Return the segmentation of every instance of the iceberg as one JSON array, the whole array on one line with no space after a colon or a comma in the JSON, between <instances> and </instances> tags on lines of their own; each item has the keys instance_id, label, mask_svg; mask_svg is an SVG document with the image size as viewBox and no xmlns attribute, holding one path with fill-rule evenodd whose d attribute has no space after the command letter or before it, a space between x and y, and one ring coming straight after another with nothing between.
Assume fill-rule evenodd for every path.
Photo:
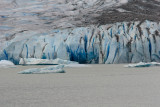
<instances>
[{"instance_id":1,"label":"iceberg","mask_svg":"<svg viewBox=\"0 0 160 107\"><path fill-rule=\"evenodd\" d=\"M92 67L90 65L82 64L69 64L65 65L66 68L70 68L69 67L74 68L78 68L81 67L79 68L84 67Z\"/></svg>"},{"instance_id":2,"label":"iceberg","mask_svg":"<svg viewBox=\"0 0 160 107\"><path fill-rule=\"evenodd\" d=\"M10 67L17 67L14 65L15 64L10 61L6 60L1 60L0 63L0 68L3 67L7 68Z\"/></svg>"},{"instance_id":3,"label":"iceberg","mask_svg":"<svg viewBox=\"0 0 160 107\"><path fill-rule=\"evenodd\" d=\"M52 65L65 64L78 64L78 62L71 61L67 60L65 60L58 58L53 60L49 59L51 60L47 59L43 59L31 58L21 58L19 64L22 65Z\"/></svg>"},{"instance_id":4,"label":"iceberg","mask_svg":"<svg viewBox=\"0 0 160 107\"><path fill-rule=\"evenodd\" d=\"M42 74L55 73L65 73L65 70L63 69L64 67L64 65L55 65L57 66L53 66L42 68L35 68L29 69L22 71L18 72L18 74Z\"/></svg>"},{"instance_id":5,"label":"iceberg","mask_svg":"<svg viewBox=\"0 0 160 107\"><path fill-rule=\"evenodd\" d=\"M147 67L156 66L160 66L160 63L154 62L144 63L146 62L140 62L136 64L130 64L123 66L126 67L130 68L137 67Z\"/></svg>"}]
</instances>

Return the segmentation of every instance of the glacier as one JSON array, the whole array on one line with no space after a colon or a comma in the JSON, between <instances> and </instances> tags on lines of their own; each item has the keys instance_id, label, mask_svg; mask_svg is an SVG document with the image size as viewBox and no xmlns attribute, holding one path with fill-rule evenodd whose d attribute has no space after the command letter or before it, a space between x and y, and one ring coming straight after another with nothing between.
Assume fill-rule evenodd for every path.
<instances>
[{"instance_id":1,"label":"glacier","mask_svg":"<svg viewBox=\"0 0 160 107\"><path fill-rule=\"evenodd\" d=\"M127 63L150 62L160 62L160 23L147 20L143 21L119 22L113 24L109 24L97 26L93 25L85 27L79 27L63 29L55 29L51 31L43 33L39 33L31 31L32 32L22 32L20 36L15 36L12 40L6 41L0 51L0 60L9 60L16 64L19 64L20 59L23 58L51 59L59 58L65 60L75 61L80 63L89 64L93 64L104 63L108 64L119 63Z\"/></svg>"},{"instance_id":2,"label":"glacier","mask_svg":"<svg viewBox=\"0 0 160 107\"><path fill-rule=\"evenodd\" d=\"M159 0L22 0L1 0L0 7L0 60L7 60L11 61L15 64L19 64L20 59L27 59L31 58L40 59L53 60L59 58L65 60L75 61L79 63L90 64L99 64L126 63L149 62L160 62L160 4Z\"/></svg>"}]
</instances>

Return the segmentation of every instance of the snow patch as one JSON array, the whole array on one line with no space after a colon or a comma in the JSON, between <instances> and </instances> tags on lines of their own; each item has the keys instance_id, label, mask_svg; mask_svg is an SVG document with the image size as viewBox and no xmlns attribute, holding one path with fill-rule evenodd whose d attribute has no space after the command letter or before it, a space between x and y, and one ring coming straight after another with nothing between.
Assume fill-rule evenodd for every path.
<instances>
[{"instance_id":1,"label":"snow patch","mask_svg":"<svg viewBox=\"0 0 160 107\"><path fill-rule=\"evenodd\" d=\"M128 11L127 11L121 8L116 9L117 11L122 12L130 12Z\"/></svg>"},{"instance_id":2,"label":"snow patch","mask_svg":"<svg viewBox=\"0 0 160 107\"><path fill-rule=\"evenodd\" d=\"M120 0L119 3L123 4L128 3L128 0Z\"/></svg>"}]
</instances>

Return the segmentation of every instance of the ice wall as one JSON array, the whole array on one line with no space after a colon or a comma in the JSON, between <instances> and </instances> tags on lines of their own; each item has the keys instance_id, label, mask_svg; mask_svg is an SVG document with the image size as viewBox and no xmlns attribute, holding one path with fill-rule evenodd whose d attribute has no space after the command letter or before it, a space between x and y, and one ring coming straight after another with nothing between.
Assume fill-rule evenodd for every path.
<instances>
[{"instance_id":1,"label":"ice wall","mask_svg":"<svg viewBox=\"0 0 160 107\"><path fill-rule=\"evenodd\" d=\"M126 22L97 26L79 27L67 29L62 30L58 29L45 33L27 32L22 32L20 36L16 36L15 38L5 42L5 44L1 50L0 55L0 60L10 60L17 64L21 58L31 58L52 59L59 58L67 60L76 61L80 63L108 63L106 64L115 63L120 63L141 62L139 61L147 62L156 61L160 62L160 23L148 21L141 22L135 21L137 22Z\"/></svg>"}]
</instances>

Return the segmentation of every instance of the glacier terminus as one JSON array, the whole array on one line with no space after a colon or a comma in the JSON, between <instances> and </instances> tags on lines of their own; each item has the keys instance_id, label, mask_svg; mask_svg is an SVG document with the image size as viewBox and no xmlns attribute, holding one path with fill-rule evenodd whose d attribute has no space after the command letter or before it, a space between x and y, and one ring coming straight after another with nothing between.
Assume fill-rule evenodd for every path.
<instances>
[{"instance_id":1,"label":"glacier terminus","mask_svg":"<svg viewBox=\"0 0 160 107\"><path fill-rule=\"evenodd\" d=\"M65 60L75 61L80 63L89 64L105 64L126 63L149 62L160 62L160 2L157 0L29 0L25 1L17 0L1 0L0 9L0 60L9 60L18 65L21 58L53 59L59 58Z\"/></svg>"},{"instance_id":2,"label":"glacier terminus","mask_svg":"<svg viewBox=\"0 0 160 107\"><path fill-rule=\"evenodd\" d=\"M0 56L0 60L9 60L18 65L20 58L30 58L49 59L53 59L60 58L66 60L76 61L80 63L105 63L109 64L116 63L135 63L143 61L144 62L150 62L154 61L156 62L160 62L160 23L146 20L142 22L138 21L134 22L125 22L96 26L92 25L87 27L80 27L64 29L60 30L61 29L55 29L49 32L37 34L38 33L32 32L25 32L21 33L21 36L17 36L10 41L6 41L3 45L3 49L1 49ZM28 37L26 35L29 33L33 34Z\"/></svg>"}]
</instances>

